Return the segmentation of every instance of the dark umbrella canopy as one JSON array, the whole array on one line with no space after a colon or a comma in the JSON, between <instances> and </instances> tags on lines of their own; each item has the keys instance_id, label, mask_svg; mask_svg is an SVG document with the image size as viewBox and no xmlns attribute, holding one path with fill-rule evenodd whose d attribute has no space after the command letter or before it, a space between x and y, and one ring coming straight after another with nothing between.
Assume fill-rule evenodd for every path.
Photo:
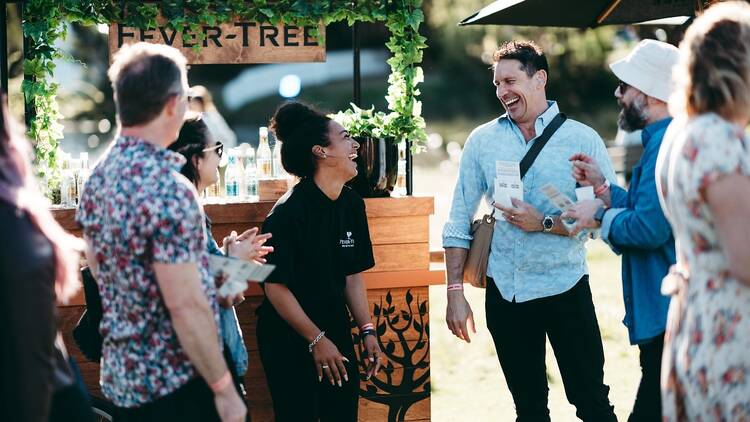
<instances>
[{"instance_id":1,"label":"dark umbrella canopy","mask_svg":"<svg viewBox=\"0 0 750 422\"><path fill-rule=\"evenodd\" d=\"M530 26L586 28L611 24L629 24L678 16L693 16L696 10L700 10L704 0L575 0L571 1L559 0L497 0L459 23L459 25L479 25L484 24Z\"/></svg>"}]
</instances>

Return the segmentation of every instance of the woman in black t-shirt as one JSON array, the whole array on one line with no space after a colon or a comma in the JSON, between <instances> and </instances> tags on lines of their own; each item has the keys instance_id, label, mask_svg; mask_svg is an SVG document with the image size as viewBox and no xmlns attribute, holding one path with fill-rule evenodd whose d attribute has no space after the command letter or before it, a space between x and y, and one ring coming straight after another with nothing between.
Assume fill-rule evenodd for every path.
<instances>
[{"instance_id":1,"label":"woman in black t-shirt","mask_svg":"<svg viewBox=\"0 0 750 422\"><path fill-rule=\"evenodd\" d=\"M363 200L344 184L357 174L355 160L358 145L338 123L303 104L293 102L280 106L272 120L271 128L282 143L281 156L284 168L301 179L297 185L277 202L263 225L263 231L274 233L268 244L275 249L266 259L277 267L264 285L265 299L258 311L257 337L260 354L271 394L277 421L356 421L360 381L350 327L350 312L359 327L366 351L367 379L380 368L381 352L371 323L362 272L374 266L374 262Z\"/></svg>"}]
</instances>

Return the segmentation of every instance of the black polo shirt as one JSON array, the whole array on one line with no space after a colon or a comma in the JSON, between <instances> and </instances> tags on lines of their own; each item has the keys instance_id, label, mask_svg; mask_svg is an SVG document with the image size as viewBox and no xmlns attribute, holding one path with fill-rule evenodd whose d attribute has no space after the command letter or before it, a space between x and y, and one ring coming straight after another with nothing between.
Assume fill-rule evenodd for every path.
<instances>
[{"instance_id":1,"label":"black polo shirt","mask_svg":"<svg viewBox=\"0 0 750 422\"><path fill-rule=\"evenodd\" d=\"M337 200L332 200L321 191L311 178L305 178L275 204L263 225L262 231L273 235L266 244L275 248L266 258L269 263L277 266L265 282L285 284L294 295L309 318L323 330L342 329L341 323L348 329L349 320L344 294L346 276L364 271L374 266L374 261L364 202L353 190L345 186ZM266 298L259 311L260 316L276 320L280 318Z\"/></svg>"}]
</instances>

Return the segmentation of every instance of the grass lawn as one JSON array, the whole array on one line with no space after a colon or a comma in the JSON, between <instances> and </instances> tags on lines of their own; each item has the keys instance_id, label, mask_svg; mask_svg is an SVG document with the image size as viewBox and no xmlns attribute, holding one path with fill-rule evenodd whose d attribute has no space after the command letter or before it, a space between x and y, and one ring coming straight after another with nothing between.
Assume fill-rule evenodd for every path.
<instances>
[{"instance_id":1,"label":"grass lawn","mask_svg":"<svg viewBox=\"0 0 750 422\"><path fill-rule=\"evenodd\" d=\"M445 322L446 299L444 286L431 286L430 291L431 325L430 329L431 341L432 420L437 422L490 421L515 421L514 406L499 365L491 339L486 327L484 309L484 291L467 285L466 295L472 307L477 325L477 334L473 336L470 345L459 340L450 333ZM591 287L604 344L605 360L605 381L610 387L610 397L619 420L626 420L632 407L640 375L637 347L629 345L627 332L621 321L624 311L621 289L620 258L614 255L602 241L589 241L588 257ZM567 402L561 378L549 343L547 349L547 363L550 392L549 405L553 421L577 421L574 407Z\"/></svg>"}]
</instances>

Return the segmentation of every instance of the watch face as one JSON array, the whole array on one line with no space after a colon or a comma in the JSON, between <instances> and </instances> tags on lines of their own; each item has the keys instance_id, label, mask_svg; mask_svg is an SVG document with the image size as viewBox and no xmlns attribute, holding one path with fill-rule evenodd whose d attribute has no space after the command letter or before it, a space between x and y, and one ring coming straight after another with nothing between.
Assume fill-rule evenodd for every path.
<instances>
[{"instance_id":1,"label":"watch face","mask_svg":"<svg viewBox=\"0 0 750 422\"><path fill-rule=\"evenodd\" d=\"M554 220L550 217L548 216L544 218L543 223L545 230L549 230L553 228L554 222Z\"/></svg>"}]
</instances>

